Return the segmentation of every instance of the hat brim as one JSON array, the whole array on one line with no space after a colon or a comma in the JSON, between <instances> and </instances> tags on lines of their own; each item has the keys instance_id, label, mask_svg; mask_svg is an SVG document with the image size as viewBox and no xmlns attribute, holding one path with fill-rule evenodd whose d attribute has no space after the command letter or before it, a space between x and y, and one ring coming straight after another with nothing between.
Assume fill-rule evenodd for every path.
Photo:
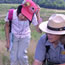
<instances>
[{"instance_id":1,"label":"hat brim","mask_svg":"<svg viewBox=\"0 0 65 65\"><path fill-rule=\"evenodd\" d=\"M39 26L40 29L44 32L52 34L62 35L65 34L65 31L54 31L47 28L47 25L48 21L44 22L42 22Z\"/></svg>"}]
</instances>

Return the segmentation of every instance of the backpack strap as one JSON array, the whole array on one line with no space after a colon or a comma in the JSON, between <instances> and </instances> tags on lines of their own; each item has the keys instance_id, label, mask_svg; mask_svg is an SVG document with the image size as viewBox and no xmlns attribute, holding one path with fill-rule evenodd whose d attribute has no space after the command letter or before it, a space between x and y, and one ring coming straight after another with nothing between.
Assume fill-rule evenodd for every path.
<instances>
[{"instance_id":1,"label":"backpack strap","mask_svg":"<svg viewBox=\"0 0 65 65\"><path fill-rule=\"evenodd\" d=\"M11 33L11 28L13 16L13 13L14 9L9 9L8 17L9 23L9 28L10 26L9 33Z\"/></svg>"},{"instance_id":2,"label":"backpack strap","mask_svg":"<svg viewBox=\"0 0 65 65\"><path fill-rule=\"evenodd\" d=\"M50 48L50 45L44 47L46 47L46 52L47 54Z\"/></svg>"},{"instance_id":3,"label":"backpack strap","mask_svg":"<svg viewBox=\"0 0 65 65\"><path fill-rule=\"evenodd\" d=\"M64 50L65 48L65 43L64 45Z\"/></svg>"},{"instance_id":4,"label":"backpack strap","mask_svg":"<svg viewBox=\"0 0 65 65\"><path fill-rule=\"evenodd\" d=\"M47 45L45 46L46 50L46 54L47 54L50 48L50 45ZM45 58L42 64L43 65L45 64L43 63L45 63L47 59L46 60L46 56L45 54ZM44 43L46 43L48 39L47 34L46 36L46 42Z\"/></svg>"},{"instance_id":5,"label":"backpack strap","mask_svg":"<svg viewBox=\"0 0 65 65\"><path fill-rule=\"evenodd\" d=\"M46 52L47 54L50 48L50 45L46 45L45 48L46 48ZM46 43L48 39L47 34L46 36L46 42L44 43Z\"/></svg>"},{"instance_id":6,"label":"backpack strap","mask_svg":"<svg viewBox=\"0 0 65 65\"><path fill-rule=\"evenodd\" d=\"M29 21L29 25L31 25L32 21Z\"/></svg>"}]
</instances>

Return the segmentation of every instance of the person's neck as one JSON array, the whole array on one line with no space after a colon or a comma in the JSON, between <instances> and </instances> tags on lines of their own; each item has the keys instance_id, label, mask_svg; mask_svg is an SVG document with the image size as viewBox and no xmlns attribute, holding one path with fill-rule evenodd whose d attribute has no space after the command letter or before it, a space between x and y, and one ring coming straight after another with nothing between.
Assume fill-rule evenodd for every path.
<instances>
[{"instance_id":1,"label":"person's neck","mask_svg":"<svg viewBox=\"0 0 65 65\"><path fill-rule=\"evenodd\" d=\"M21 19L17 18L21 21L26 21L28 19Z\"/></svg>"},{"instance_id":2,"label":"person's neck","mask_svg":"<svg viewBox=\"0 0 65 65\"><path fill-rule=\"evenodd\" d=\"M59 42L60 41L55 41L57 42L53 42L54 49L55 48L56 48Z\"/></svg>"}]
</instances>

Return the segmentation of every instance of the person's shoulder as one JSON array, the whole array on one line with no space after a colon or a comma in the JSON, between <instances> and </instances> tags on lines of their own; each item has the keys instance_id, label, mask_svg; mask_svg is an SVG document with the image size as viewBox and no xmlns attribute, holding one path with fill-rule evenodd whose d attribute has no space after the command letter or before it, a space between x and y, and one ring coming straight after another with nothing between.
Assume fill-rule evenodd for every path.
<instances>
[{"instance_id":1,"label":"person's shoulder","mask_svg":"<svg viewBox=\"0 0 65 65\"><path fill-rule=\"evenodd\" d=\"M46 34L44 34L40 37L39 42L40 43L42 44L46 42Z\"/></svg>"},{"instance_id":2,"label":"person's shoulder","mask_svg":"<svg viewBox=\"0 0 65 65\"><path fill-rule=\"evenodd\" d=\"M17 19L18 18L17 15L17 9L14 9L13 14L13 19Z\"/></svg>"},{"instance_id":3,"label":"person's shoulder","mask_svg":"<svg viewBox=\"0 0 65 65\"><path fill-rule=\"evenodd\" d=\"M39 47L43 48L45 46L46 40L46 34L43 34L38 41L37 47Z\"/></svg>"},{"instance_id":4,"label":"person's shoulder","mask_svg":"<svg viewBox=\"0 0 65 65\"><path fill-rule=\"evenodd\" d=\"M15 9L12 11L16 14L17 13L17 9Z\"/></svg>"},{"instance_id":5,"label":"person's shoulder","mask_svg":"<svg viewBox=\"0 0 65 65\"><path fill-rule=\"evenodd\" d=\"M39 38L42 39L46 39L46 34L44 34Z\"/></svg>"}]
</instances>

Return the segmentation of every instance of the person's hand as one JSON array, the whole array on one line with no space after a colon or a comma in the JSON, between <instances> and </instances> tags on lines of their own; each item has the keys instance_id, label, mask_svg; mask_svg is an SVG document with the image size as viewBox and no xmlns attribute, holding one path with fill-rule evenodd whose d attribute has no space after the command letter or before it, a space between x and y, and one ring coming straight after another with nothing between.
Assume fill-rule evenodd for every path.
<instances>
[{"instance_id":1,"label":"person's hand","mask_svg":"<svg viewBox=\"0 0 65 65\"><path fill-rule=\"evenodd\" d=\"M43 32L39 29L39 25L38 25L36 26L35 27L37 32L41 33Z\"/></svg>"},{"instance_id":2,"label":"person's hand","mask_svg":"<svg viewBox=\"0 0 65 65\"><path fill-rule=\"evenodd\" d=\"M39 33L43 33L42 32L39 28Z\"/></svg>"},{"instance_id":3,"label":"person's hand","mask_svg":"<svg viewBox=\"0 0 65 65\"><path fill-rule=\"evenodd\" d=\"M33 65L42 65L42 62L38 61L39 60L34 60L33 63Z\"/></svg>"},{"instance_id":4,"label":"person's hand","mask_svg":"<svg viewBox=\"0 0 65 65\"><path fill-rule=\"evenodd\" d=\"M61 64L57 64L60 65L65 65L65 63Z\"/></svg>"}]
</instances>

